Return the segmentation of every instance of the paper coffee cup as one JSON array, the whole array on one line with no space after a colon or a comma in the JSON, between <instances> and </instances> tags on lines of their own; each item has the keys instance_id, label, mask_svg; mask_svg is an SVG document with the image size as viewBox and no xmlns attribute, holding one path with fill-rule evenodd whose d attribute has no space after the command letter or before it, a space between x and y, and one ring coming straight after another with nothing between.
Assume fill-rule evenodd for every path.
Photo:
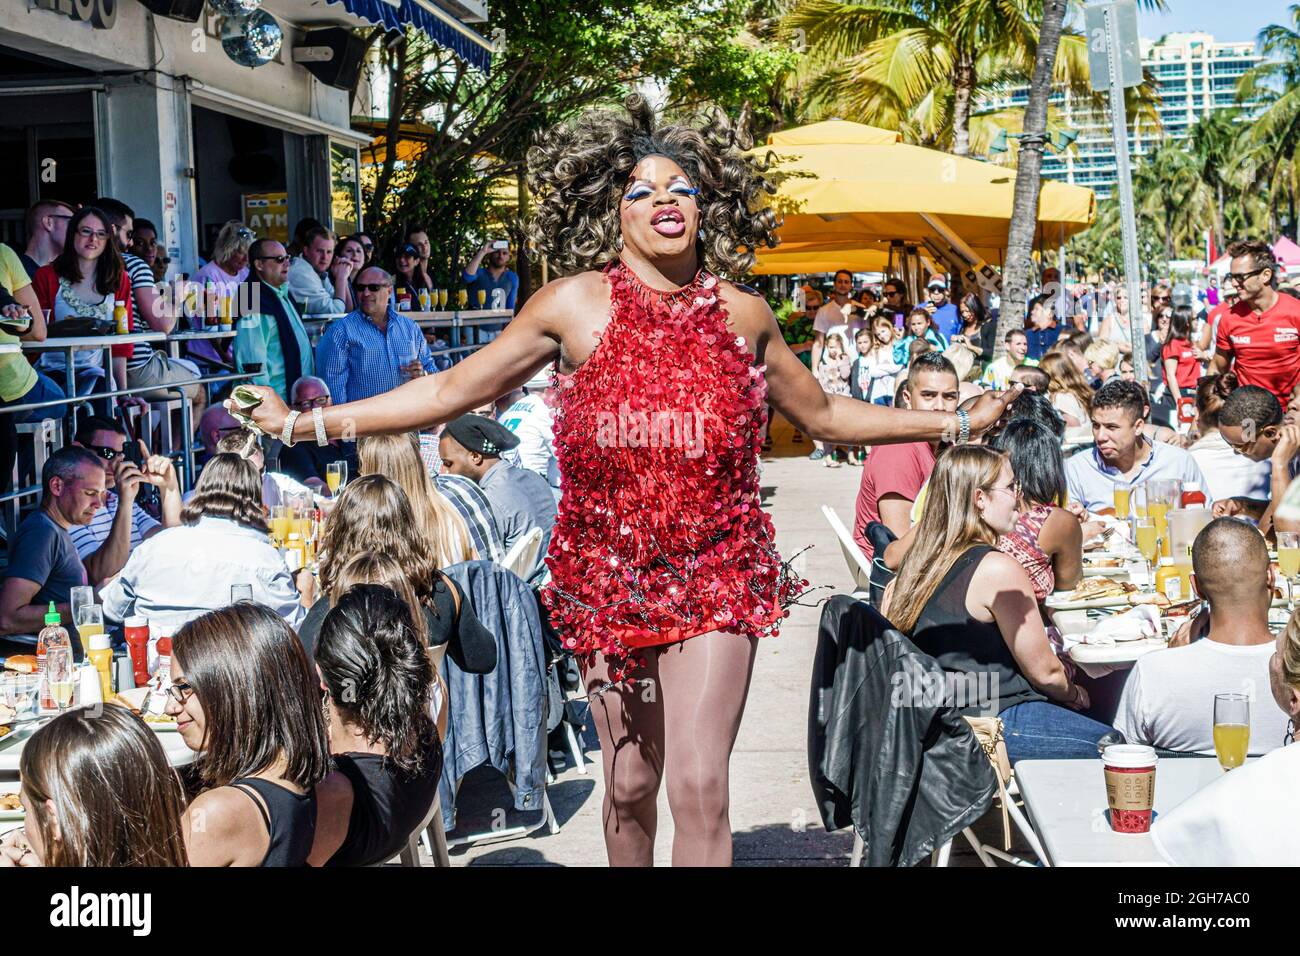
<instances>
[{"instance_id":1,"label":"paper coffee cup","mask_svg":"<svg viewBox=\"0 0 1300 956\"><path fill-rule=\"evenodd\" d=\"M1117 744L1106 747L1102 756L1111 827L1114 831L1124 833L1144 833L1150 830L1154 795L1157 756L1153 747L1142 745Z\"/></svg>"}]
</instances>

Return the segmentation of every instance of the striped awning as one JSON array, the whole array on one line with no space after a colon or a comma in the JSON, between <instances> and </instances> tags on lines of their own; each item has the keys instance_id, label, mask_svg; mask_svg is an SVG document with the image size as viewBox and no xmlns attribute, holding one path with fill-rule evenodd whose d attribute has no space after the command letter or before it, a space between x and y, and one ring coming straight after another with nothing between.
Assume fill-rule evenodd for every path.
<instances>
[{"instance_id":1,"label":"striped awning","mask_svg":"<svg viewBox=\"0 0 1300 956\"><path fill-rule=\"evenodd\" d=\"M485 73L490 70L492 43L431 3L424 3L417 0L328 0L333 3L340 3L352 14L390 31L398 31L407 25L418 29L440 45L450 50L466 62Z\"/></svg>"}]
</instances>

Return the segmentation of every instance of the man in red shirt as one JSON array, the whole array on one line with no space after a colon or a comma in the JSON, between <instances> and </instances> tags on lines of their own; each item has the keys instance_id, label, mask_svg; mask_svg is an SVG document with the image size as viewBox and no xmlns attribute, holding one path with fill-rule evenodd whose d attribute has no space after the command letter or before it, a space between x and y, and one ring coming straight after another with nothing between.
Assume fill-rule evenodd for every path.
<instances>
[{"instance_id":1,"label":"man in red shirt","mask_svg":"<svg viewBox=\"0 0 1300 956\"><path fill-rule=\"evenodd\" d=\"M899 538L910 528L910 512L920 490L934 469L939 441L884 445L873 448L866 460L855 508L854 539L869 561L873 556L873 550L863 532L870 521L881 521ZM916 410L956 412L959 401L958 377L953 364L938 351L921 354L912 364L903 394L904 406Z\"/></svg>"},{"instance_id":2,"label":"man in red shirt","mask_svg":"<svg viewBox=\"0 0 1300 956\"><path fill-rule=\"evenodd\" d=\"M1284 405L1300 379L1300 301L1276 292L1277 266L1269 246L1264 242L1242 241L1233 244L1228 250L1232 260L1230 277L1238 291L1239 300L1220 320L1212 371L1221 374L1233 368L1241 385L1259 385L1273 393Z\"/></svg>"}]
</instances>

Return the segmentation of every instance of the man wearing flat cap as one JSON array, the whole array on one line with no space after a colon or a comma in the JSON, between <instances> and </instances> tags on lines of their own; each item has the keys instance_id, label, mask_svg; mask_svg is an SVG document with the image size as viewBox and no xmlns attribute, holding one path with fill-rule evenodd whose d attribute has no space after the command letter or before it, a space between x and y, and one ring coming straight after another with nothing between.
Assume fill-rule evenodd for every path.
<instances>
[{"instance_id":1,"label":"man wearing flat cap","mask_svg":"<svg viewBox=\"0 0 1300 956\"><path fill-rule=\"evenodd\" d=\"M488 417L468 413L446 425L439 442L439 452L445 472L470 478L478 484L491 504L507 551L535 526L543 532L535 574L542 568L557 514L555 499L546 480L535 472L507 463L501 459L502 452L517 447L519 439L508 429Z\"/></svg>"}]
</instances>

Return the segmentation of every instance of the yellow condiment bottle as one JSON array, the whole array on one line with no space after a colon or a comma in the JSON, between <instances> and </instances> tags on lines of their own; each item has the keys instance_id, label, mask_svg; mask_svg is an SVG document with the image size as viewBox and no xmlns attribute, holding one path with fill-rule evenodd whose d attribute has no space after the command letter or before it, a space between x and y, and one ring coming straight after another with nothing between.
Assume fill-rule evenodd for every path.
<instances>
[{"instance_id":1,"label":"yellow condiment bottle","mask_svg":"<svg viewBox=\"0 0 1300 956\"><path fill-rule=\"evenodd\" d=\"M1172 557L1162 557L1159 562L1159 566L1156 576L1155 586L1157 593L1165 595L1172 602L1176 603L1184 599L1183 588L1184 584L1180 569L1174 565Z\"/></svg>"},{"instance_id":2,"label":"yellow condiment bottle","mask_svg":"<svg viewBox=\"0 0 1300 956\"><path fill-rule=\"evenodd\" d=\"M100 681L104 702L113 699L112 679L112 651L109 637L103 633L90 636L86 655L95 668Z\"/></svg>"}]
</instances>

